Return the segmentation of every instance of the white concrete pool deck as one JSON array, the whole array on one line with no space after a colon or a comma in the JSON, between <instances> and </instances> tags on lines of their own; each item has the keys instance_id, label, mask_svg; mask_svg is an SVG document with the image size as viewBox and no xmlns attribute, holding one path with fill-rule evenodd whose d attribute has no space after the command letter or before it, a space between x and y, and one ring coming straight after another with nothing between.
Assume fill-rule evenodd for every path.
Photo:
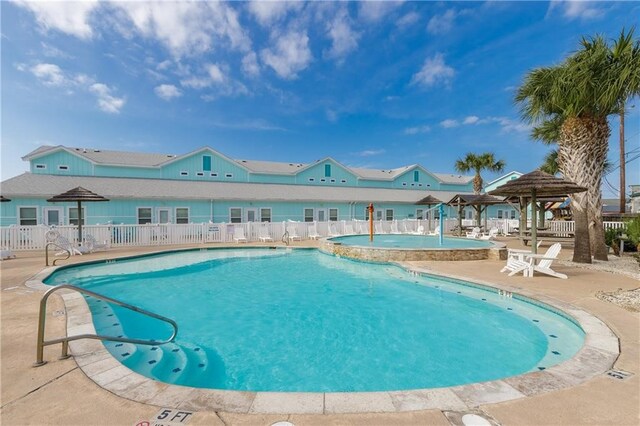
<instances>
[{"instance_id":1,"label":"white concrete pool deck","mask_svg":"<svg viewBox=\"0 0 640 426\"><path fill-rule=\"evenodd\" d=\"M42 294L22 285L28 278L43 269L42 253L19 253L19 259L2 262L2 424L131 424L149 418L161 407L175 407L196 412L191 424L270 424L278 420L288 420L296 424L358 423L377 424L442 424L459 423L456 413L479 412L501 424L638 424L638 375L625 380L616 380L602 374L612 366L636 374L638 370L639 315L595 298L595 291L638 288L638 281L623 276L574 268L557 268L571 277L568 281L544 276L532 278L508 277L498 272L503 262L494 261L446 262L408 262L413 269L470 279L534 298L558 307L577 319L588 334L585 346L575 358L548 370L486 383L451 388L396 392L322 394L302 393L290 394L219 391L188 388L151 381L131 371L110 356L99 341L77 341L71 348L76 360L56 361L60 346L46 348L44 357L50 361L45 367L32 368L38 300ZM69 294L66 309L69 334L93 328L85 304L78 294ZM48 336L64 332L64 316L53 298L50 310ZM71 258L72 262L135 254L167 248L119 250ZM619 357L617 335L620 339L621 355ZM28 409L35 403L39 410ZM113 411L114 405L123 408Z\"/></svg>"}]
</instances>

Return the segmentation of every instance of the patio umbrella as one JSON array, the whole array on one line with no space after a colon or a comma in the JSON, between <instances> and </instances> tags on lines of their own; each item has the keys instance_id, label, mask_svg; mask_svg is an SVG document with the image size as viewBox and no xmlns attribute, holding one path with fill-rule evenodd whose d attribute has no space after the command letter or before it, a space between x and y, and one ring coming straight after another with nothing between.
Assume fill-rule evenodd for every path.
<instances>
[{"instance_id":1,"label":"patio umbrella","mask_svg":"<svg viewBox=\"0 0 640 426\"><path fill-rule=\"evenodd\" d=\"M78 220L78 243L82 245L82 215L81 202L102 202L110 200L81 187L77 187L64 193L55 196L47 200L47 202L77 202Z\"/></svg>"},{"instance_id":2,"label":"patio umbrella","mask_svg":"<svg viewBox=\"0 0 640 426\"><path fill-rule=\"evenodd\" d=\"M482 212L486 210L489 205L505 204L505 199L485 194L456 194L447 204L451 206L458 206L458 226L461 236L462 232L462 219L463 211L466 206L471 206L477 213L477 225L481 226L481 220ZM485 228L486 226L487 218L485 213Z\"/></svg>"},{"instance_id":3,"label":"patio umbrella","mask_svg":"<svg viewBox=\"0 0 640 426\"><path fill-rule=\"evenodd\" d=\"M563 196L586 191L587 188L582 187L571 181L548 174L539 170L535 170L516 179L512 180L490 192L491 195L512 196L520 196L530 198L532 207L532 221L531 231L532 249L533 253L537 253L537 209L536 207L537 197L544 197Z\"/></svg>"},{"instance_id":4,"label":"patio umbrella","mask_svg":"<svg viewBox=\"0 0 640 426\"><path fill-rule=\"evenodd\" d=\"M3 197L5 196L0 195L0 202L10 202L11 200L7 198Z\"/></svg>"},{"instance_id":5,"label":"patio umbrella","mask_svg":"<svg viewBox=\"0 0 640 426\"><path fill-rule=\"evenodd\" d=\"M425 205L429 208L426 210L430 210L432 205L437 205L442 203L442 201L431 195L428 195L414 204L416 205ZM432 215L430 213L428 216L428 220L429 232L431 229L431 219ZM442 222L442 218L440 218L441 223Z\"/></svg>"}]
</instances>

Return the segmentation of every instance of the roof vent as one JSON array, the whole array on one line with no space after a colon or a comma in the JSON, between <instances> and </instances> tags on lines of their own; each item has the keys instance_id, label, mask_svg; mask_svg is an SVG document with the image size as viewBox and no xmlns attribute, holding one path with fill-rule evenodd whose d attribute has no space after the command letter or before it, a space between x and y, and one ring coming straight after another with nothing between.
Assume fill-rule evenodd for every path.
<instances>
[{"instance_id":1,"label":"roof vent","mask_svg":"<svg viewBox=\"0 0 640 426\"><path fill-rule=\"evenodd\" d=\"M245 160L241 160L242 163L247 163L247 161Z\"/></svg>"},{"instance_id":2,"label":"roof vent","mask_svg":"<svg viewBox=\"0 0 640 426\"><path fill-rule=\"evenodd\" d=\"M291 166L295 165L293 163L289 163L290 167Z\"/></svg>"},{"instance_id":3,"label":"roof vent","mask_svg":"<svg viewBox=\"0 0 640 426\"><path fill-rule=\"evenodd\" d=\"M102 151L100 150L94 150L95 153L99 153Z\"/></svg>"}]
</instances>

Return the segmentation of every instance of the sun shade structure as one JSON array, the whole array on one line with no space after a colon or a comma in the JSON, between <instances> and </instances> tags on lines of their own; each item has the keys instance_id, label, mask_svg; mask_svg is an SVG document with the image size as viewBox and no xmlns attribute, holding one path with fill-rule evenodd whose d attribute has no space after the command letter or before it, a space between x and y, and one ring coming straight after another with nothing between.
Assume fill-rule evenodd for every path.
<instances>
[{"instance_id":1,"label":"sun shade structure","mask_svg":"<svg viewBox=\"0 0 640 426\"><path fill-rule=\"evenodd\" d=\"M84 188L79 186L59 195L54 196L51 198L47 199L47 202L77 202L78 220L78 243L82 245L82 220L83 222L81 203L84 202L102 202L109 201L108 199Z\"/></svg>"},{"instance_id":2,"label":"sun shade structure","mask_svg":"<svg viewBox=\"0 0 640 426\"><path fill-rule=\"evenodd\" d=\"M461 234L462 232L462 214L465 207L470 206L476 210L477 216L477 223L480 227L481 215L489 205L505 204L504 198L483 194L456 194L447 204L451 206L457 206L458 210L458 228ZM486 217L485 215L485 227L486 225Z\"/></svg>"},{"instance_id":3,"label":"sun shade structure","mask_svg":"<svg viewBox=\"0 0 640 426\"><path fill-rule=\"evenodd\" d=\"M512 197L521 197L531 200L532 208L532 224L531 228L532 250L536 254L537 236L537 210L536 205L538 196L544 198L558 196L564 196L576 193L587 191L587 188L579 186L575 183L562 178L559 178L536 169L535 171L525 174L516 179L512 180L490 192L488 194Z\"/></svg>"},{"instance_id":4,"label":"sun shade structure","mask_svg":"<svg viewBox=\"0 0 640 426\"><path fill-rule=\"evenodd\" d=\"M0 202L10 202L11 200L0 195Z\"/></svg>"},{"instance_id":5,"label":"sun shade structure","mask_svg":"<svg viewBox=\"0 0 640 426\"><path fill-rule=\"evenodd\" d=\"M416 205L423 205L428 207L427 212L430 212L431 206L436 205L443 203L444 202L435 197L431 195L428 195L414 204ZM432 214L430 213L428 215L428 225L430 231L432 227Z\"/></svg>"}]
</instances>

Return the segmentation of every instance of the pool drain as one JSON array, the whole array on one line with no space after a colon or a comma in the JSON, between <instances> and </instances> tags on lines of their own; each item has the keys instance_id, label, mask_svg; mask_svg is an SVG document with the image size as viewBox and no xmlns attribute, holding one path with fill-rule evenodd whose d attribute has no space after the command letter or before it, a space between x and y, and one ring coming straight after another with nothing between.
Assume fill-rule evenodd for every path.
<instances>
[{"instance_id":1,"label":"pool drain","mask_svg":"<svg viewBox=\"0 0 640 426\"><path fill-rule=\"evenodd\" d=\"M468 412L442 411L449 423L455 426L499 426L499 423L484 412L477 410Z\"/></svg>"}]
</instances>

